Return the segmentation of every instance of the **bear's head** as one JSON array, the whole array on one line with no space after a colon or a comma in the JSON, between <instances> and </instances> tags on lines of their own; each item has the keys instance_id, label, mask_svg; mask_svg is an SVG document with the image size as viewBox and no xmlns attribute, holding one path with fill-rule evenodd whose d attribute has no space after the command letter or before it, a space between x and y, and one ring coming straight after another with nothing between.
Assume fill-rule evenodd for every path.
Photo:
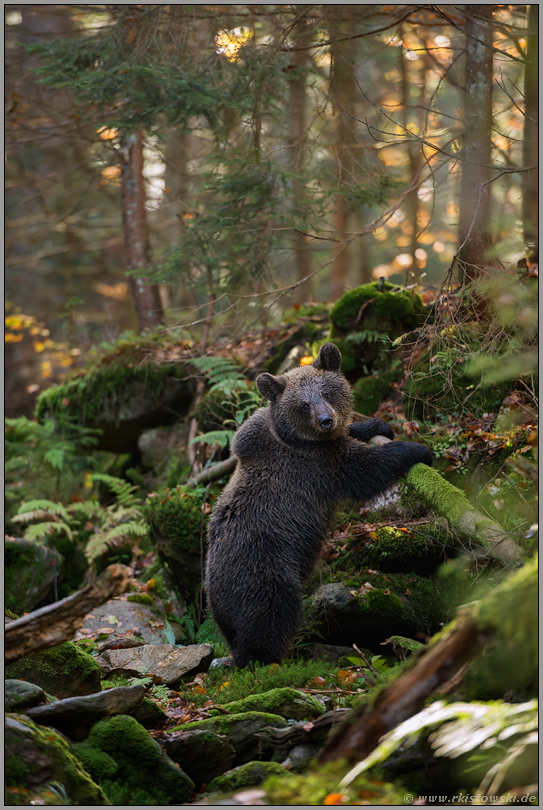
<instances>
[{"instance_id":1,"label":"bear's head","mask_svg":"<svg viewBox=\"0 0 543 810\"><path fill-rule=\"evenodd\" d=\"M322 346L318 356L312 364L294 369L280 376L263 373L257 377L256 384L259 390L269 401L272 418L276 432L282 438L290 442L334 439L347 433L347 427L352 417L352 395L350 387L340 371L341 354L336 345L328 343Z\"/></svg>"}]
</instances>

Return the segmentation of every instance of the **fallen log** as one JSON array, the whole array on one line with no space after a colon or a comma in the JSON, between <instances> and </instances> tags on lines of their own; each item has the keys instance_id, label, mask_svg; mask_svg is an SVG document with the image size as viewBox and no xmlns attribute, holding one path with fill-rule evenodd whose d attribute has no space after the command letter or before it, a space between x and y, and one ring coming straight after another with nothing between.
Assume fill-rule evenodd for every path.
<instances>
[{"instance_id":1,"label":"fallen log","mask_svg":"<svg viewBox=\"0 0 543 810\"><path fill-rule=\"evenodd\" d=\"M485 548L489 556L499 561L506 567L520 567L523 563L521 550L504 529L495 521L483 515L474 508L462 491L447 481L433 468L421 463L412 466L405 478L428 507L446 519L450 526L472 542ZM370 439L370 444L383 444L391 440L382 435Z\"/></svg>"},{"instance_id":2,"label":"fallen log","mask_svg":"<svg viewBox=\"0 0 543 810\"><path fill-rule=\"evenodd\" d=\"M237 463L237 456L232 456L227 459L217 463L208 468L192 478L188 482L188 486L195 486L207 484L224 476L234 471Z\"/></svg>"},{"instance_id":3,"label":"fallen log","mask_svg":"<svg viewBox=\"0 0 543 810\"><path fill-rule=\"evenodd\" d=\"M57 602L34 611L7 624L5 628L5 662L10 662L55 646L73 638L78 628L82 626L85 616L93 609L103 604L113 597L121 594L127 590L133 571L128 566L116 564L108 566L96 580L75 593Z\"/></svg>"},{"instance_id":4,"label":"fallen log","mask_svg":"<svg viewBox=\"0 0 543 810\"><path fill-rule=\"evenodd\" d=\"M538 561L536 557L521 569L513 573L483 599L459 608L456 619L435 636L428 647L420 651L402 674L378 694L372 706L354 710L346 725L340 726L336 734L331 737L319 757L321 764L344 757L349 762L362 762L377 746L381 738L395 727L420 711L428 697L449 681L491 641L495 639L508 647L516 636L521 639L527 648L530 665L535 672L537 668L537 640ZM523 600L523 611L519 610L519 600Z\"/></svg>"}]
</instances>

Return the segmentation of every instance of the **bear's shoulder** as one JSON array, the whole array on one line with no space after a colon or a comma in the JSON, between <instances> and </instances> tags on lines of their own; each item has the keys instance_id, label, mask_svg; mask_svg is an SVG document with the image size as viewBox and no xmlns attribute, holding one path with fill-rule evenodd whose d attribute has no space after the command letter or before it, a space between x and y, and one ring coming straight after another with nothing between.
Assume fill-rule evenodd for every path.
<instances>
[{"instance_id":1,"label":"bear's shoulder","mask_svg":"<svg viewBox=\"0 0 543 810\"><path fill-rule=\"evenodd\" d=\"M270 442L274 440L271 424L271 419L269 407L264 407L259 409L248 418L240 427L237 431L232 441L231 452L241 460L257 456L269 446Z\"/></svg>"}]
</instances>

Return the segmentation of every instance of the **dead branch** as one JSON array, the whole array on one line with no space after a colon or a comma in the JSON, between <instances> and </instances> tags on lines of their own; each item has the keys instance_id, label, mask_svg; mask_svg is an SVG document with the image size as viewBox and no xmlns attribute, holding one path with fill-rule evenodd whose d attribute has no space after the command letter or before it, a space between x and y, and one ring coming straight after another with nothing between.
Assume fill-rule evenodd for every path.
<instances>
[{"instance_id":1,"label":"dead branch","mask_svg":"<svg viewBox=\"0 0 543 810\"><path fill-rule=\"evenodd\" d=\"M117 564L108 566L96 580L70 596L52 604L34 611L6 625L5 632L5 661L10 662L55 646L73 638L78 628L82 626L85 615L94 608L103 604L113 597L121 594L126 591L133 572L128 566Z\"/></svg>"}]
</instances>

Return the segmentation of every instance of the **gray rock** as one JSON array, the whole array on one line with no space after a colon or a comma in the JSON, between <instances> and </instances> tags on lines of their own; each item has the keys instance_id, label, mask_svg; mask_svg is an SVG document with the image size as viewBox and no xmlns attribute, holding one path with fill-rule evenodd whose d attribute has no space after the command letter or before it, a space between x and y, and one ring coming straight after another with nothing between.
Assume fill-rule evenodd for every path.
<instances>
[{"instance_id":1,"label":"gray rock","mask_svg":"<svg viewBox=\"0 0 543 810\"><path fill-rule=\"evenodd\" d=\"M173 687L178 685L183 677L207 671L213 658L213 646L208 644L192 645L180 648L170 644L149 644L142 647L131 649L110 650L106 651L96 659L103 676L122 675L129 677L144 677L151 676L156 683L160 683Z\"/></svg>"},{"instance_id":2,"label":"gray rock","mask_svg":"<svg viewBox=\"0 0 543 810\"><path fill-rule=\"evenodd\" d=\"M5 537L5 606L16 613L30 612L46 603L48 598L53 594L55 577L60 577L64 564L64 558L59 553L40 544L24 539Z\"/></svg>"},{"instance_id":3,"label":"gray rock","mask_svg":"<svg viewBox=\"0 0 543 810\"><path fill-rule=\"evenodd\" d=\"M288 757L281 764L286 768L294 772L302 772L316 756L320 749L320 745L306 744L295 745L289 753Z\"/></svg>"},{"instance_id":4,"label":"gray rock","mask_svg":"<svg viewBox=\"0 0 543 810\"><path fill-rule=\"evenodd\" d=\"M166 620L164 608L161 599L153 598L153 604L144 604L128 599L135 594L125 594L120 597L115 598L92 610L85 618L82 626L76 634L76 639L83 639L96 634L100 637L99 631L103 629L108 630L107 640L108 644L117 640L121 640L128 635L133 642L133 635L141 638L145 644L163 644L172 641L166 635L169 624Z\"/></svg>"},{"instance_id":5,"label":"gray rock","mask_svg":"<svg viewBox=\"0 0 543 810\"><path fill-rule=\"evenodd\" d=\"M71 642L65 642L57 646L40 652L34 655L13 661L5 667L5 676L14 679L21 679L40 686L48 693L60 699L83 695L94 694L100 690L100 670L94 658Z\"/></svg>"},{"instance_id":6,"label":"gray rock","mask_svg":"<svg viewBox=\"0 0 543 810\"><path fill-rule=\"evenodd\" d=\"M226 736L220 735L215 732L195 729L187 732L182 731L171 735L166 741L162 740L163 746L170 758L180 766L194 782L198 789L203 783L208 783L214 778L232 767L235 756L235 749Z\"/></svg>"},{"instance_id":7,"label":"gray rock","mask_svg":"<svg viewBox=\"0 0 543 810\"><path fill-rule=\"evenodd\" d=\"M153 729L162 727L169 717L154 700L144 697L140 703L130 713L145 729Z\"/></svg>"},{"instance_id":8,"label":"gray rock","mask_svg":"<svg viewBox=\"0 0 543 810\"><path fill-rule=\"evenodd\" d=\"M210 665L210 669L221 668L230 668L233 662L231 658L227 656L227 657L214 658Z\"/></svg>"},{"instance_id":9,"label":"gray rock","mask_svg":"<svg viewBox=\"0 0 543 810\"><path fill-rule=\"evenodd\" d=\"M129 687L118 687L91 695L70 698L59 700L52 704L36 707L29 710L27 714L33 721L41 725L53 726L72 740L79 741L86 739L93 725L104 717L120 714L127 714L139 704L145 692L145 686L140 685Z\"/></svg>"},{"instance_id":10,"label":"gray rock","mask_svg":"<svg viewBox=\"0 0 543 810\"><path fill-rule=\"evenodd\" d=\"M4 707L6 712L16 712L36 706L41 703L45 702L46 697L45 692L42 688L37 685L22 680L12 679L5 679L5 703Z\"/></svg>"}]
</instances>

